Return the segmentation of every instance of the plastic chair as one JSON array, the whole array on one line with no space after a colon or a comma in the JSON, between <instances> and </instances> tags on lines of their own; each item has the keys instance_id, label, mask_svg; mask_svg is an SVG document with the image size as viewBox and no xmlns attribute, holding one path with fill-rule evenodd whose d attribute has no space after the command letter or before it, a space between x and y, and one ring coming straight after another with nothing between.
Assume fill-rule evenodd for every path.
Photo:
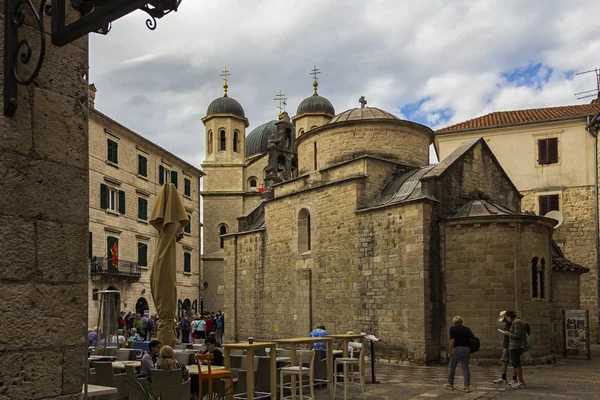
<instances>
[{"instance_id":1,"label":"plastic chair","mask_svg":"<svg viewBox=\"0 0 600 400\"><path fill-rule=\"evenodd\" d=\"M127 383L127 378L126 374L114 374L112 366L112 362L95 362L94 366L96 373L96 385L105 386L117 388L118 392L113 398L117 399L128 398L129 394L129 386Z\"/></svg>"},{"instance_id":2,"label":"plastic chair","mask_svg":"<svg viewBox=\"0 0 600 400\"><path fill-rule=\"evenodd\" d=\"M190 362L191 358L193 355L187 352L175 352L174 355L175 360L179 361L181 364L186 366L191 364Z\"/></svg>"},{"instance_id":3,"label":"plastic chair","mask_svg":"<svg viewBox=\"0 0 600 400\"><path fill-rule=\"evenodd\" d=\"M297 365L290 365L280 369L280 400L289 399L295 396L296 390L299 389L299 396L300 400L304 400L303 389L304 387L309 386L310 390L310 397L306 396L312 400L315 400L314 387L314 362L315 354L314 350L298 350L296 353L296 361ZM296 384L293 388L291 382L287 386L283 380L286 375L298 377L297 386ZM284 390L289 388L292 392L292 396L284 397ZM308 373L308 385L304 385L304 379Z\"/></svg>"},{"instance_id":4,"label":"plastic chair","mask_svg":"<svg viewBox=\"0 0 600 400\"><path fill-rule=\"evenodd\" d=\"M233 377L230 370L219 370L213 371L211 368L211 360L214 359L214 354L210 353L204 354L197 353L195 357L198 368L198 380L199 384L198 393L198 399L203 398L203 380L208 382L208 393L210 397L213 392L213 380L229 380L231 386L227 390L229 393L229 398L234 400L233 385ZM207 366L207 372L202 372L202 362L206 362ZM218 385L219 398L223 397L222 386Z\"/></svg>"},{"instance_id":5,"label":"plastic chair","mask_svg":"<svg viewBox=\"0 0 600 400\"><path fill-rule=\"evenodd\" d=\"M344 388L344 400L347 398L348 388L349 385L360 385L362 390L363 398L365 398L365 362L363 354L364 348L363 344L359 343L351 343L347 344L353 349L349 357L345 358L337 358L335 361L334 386L334 400L336 395L336 389L338 385L343 384ZM355 383L353 379L356 373L354 370L354 365L359 367L358 375L359 373L360 382ZM354 358L354 349L361 349L358 358ZM337 373L337 365L343 365L343 373ZM339 383L337 379L339 377L343 377L343 383Z\"/></svg>"}]
</instances>

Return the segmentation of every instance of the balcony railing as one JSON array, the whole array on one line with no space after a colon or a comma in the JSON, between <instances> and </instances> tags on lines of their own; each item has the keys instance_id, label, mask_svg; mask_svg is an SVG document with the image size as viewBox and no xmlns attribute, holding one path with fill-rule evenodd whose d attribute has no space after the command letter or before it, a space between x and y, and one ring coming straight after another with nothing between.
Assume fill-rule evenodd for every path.
<instances>
[{"instance_id":1,"label":"balcony railing","mask_svg":"<svg viewBox=\"0 0 600 400\"><path fill-rule=\"evenodd\" d=\"M137 262L120 259L118 261L118 267L110 266L109 268L107 257L94 256L90 262L91 274L94 275L109 275L126 277L139 278L141 277L141 270Z\"/></svg>"}]
</instances>

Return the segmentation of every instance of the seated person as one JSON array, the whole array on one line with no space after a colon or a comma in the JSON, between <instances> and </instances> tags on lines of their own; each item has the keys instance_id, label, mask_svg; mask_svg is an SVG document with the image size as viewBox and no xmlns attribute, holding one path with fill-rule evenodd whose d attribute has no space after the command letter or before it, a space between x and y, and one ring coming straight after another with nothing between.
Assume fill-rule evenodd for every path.
<instances>
[{"instance_id":1,"label":"seated person","mask_svg":"<svg viewBox=\"0 0 600 400\"><path fill-rule=\"evenodd\" d=\"M159 358L159 354L161 349L161 342L157 340L152 340L148 346L148 352L146 352L142 358L141 363L141 369L140 374L136 377L141 378L146 378L150 379L150 370L155 368Z\"/></svg>"},{"instance_id":2,"label":"seated person","mask_svg":"<svg viewBox=\"0 0 600 400\"><path fill-rule=\"evenodd\" d=\"M159 359L156 365L156 369L169 370L181 370L182 374L182 382L186 382L190 378L190 374L187 368L174 358L174 352L172 346L163 346L160 350L159 355Z\"/></svg>"},{"instance_id":3,"label":"seated person","mask_svg":"<svg viewBox=\"0 0 600 400\"><path fill-rule=\"evenodd\" d=\"M118 344L120 346L126 342L125 338L123 335L123 331L122 329L118 329L117 331L117 335L112 335L110 341L110 343Z\"/></svg>"},{"instance_id":4,"label":"seated person","mask_svg":"<svg viewBox=\"0 0 600 400\"><path fill-rule=\"evenodd\" d=\"M131 334L127 340L127 341L131 342L136 341L136 342L143 341L145 340L137 333L137 329L136 328L132 328L131 330Z\"/></svg>"},{"instance_id":5,"label":"seated person","mask_svg":"<svg viewBox=\"0 0 600 400\"><path fill-rule=\"evenodd\" d=\"M317 326L317 328L310 332L309 337L323 337L328 336L328 332L326 330L324 325L319 325L321 326ZM314 349L317 350L321 350L321 351L324 356L326 349L326 343L324 342L315 342L314 345Z\"/></svg>"},{"instance_id":6,"label":"seated person","mask_svg":"<svg viewBox=\"0 0 600 400\"><path fill-rule=\"evenodd\" d=\"M221 347L221 345L217 339L217 337L216 332L211 332L208 337L210 337L214 338L216 342L216 346L219 347Z\"/></svg>"},{"instance_id":7,"label":"seated person","mask_svg":"<svg viewBox=\"0 0 600 400\"><path fill-rule=\"evenodd\" d=\"M214 337L209 336L209 337L205 339L206 350L202 352L202 354L213 353L214 357L210 365L219 366L224 366L224 358L222 353L217 347L217 343Z\"/></svg>"},{"instance_id":8,"label":"seated person","mask_svg":"<svg viewBox=\"0 0 600 400\"><path fill-rule=\"evenodd\" d=\"M97 327L93 327L95 328L89 330L88 333L88 346L93 346L97 338Z\"/></svg>"}]
</instances>

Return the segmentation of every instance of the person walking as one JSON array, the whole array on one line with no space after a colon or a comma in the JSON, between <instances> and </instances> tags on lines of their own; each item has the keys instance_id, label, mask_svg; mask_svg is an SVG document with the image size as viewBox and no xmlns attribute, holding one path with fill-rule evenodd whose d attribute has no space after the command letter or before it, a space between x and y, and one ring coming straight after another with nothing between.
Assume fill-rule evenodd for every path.
<instances>
[{"instance_id":1,"label":"person walking","mask_svg":"<svg viewBox=\"0 0 600 400\"><path fill-rule=\"evenodd\" d=\"M524 381L521 363L521 356L527 348L527 329L526 325L522 320L518 318L515 312L510 310L506 312L506 317L511 324L510 330L504 333L509 339L509 347L510 361L517 374L517 382L510 385L514 389L526 389L527 387Z\"/></svg>"},{"instance_id":2,"label":"person walking","mask_svg":"<svg viewBox=\"0 0 600 400\"><path fill-rule=\"evenodd\" d=\"M190 319L187 314L185 314L181 321L182 339L182 343L189 343L190 325Z\"/></svg>"},{"instance_id":3,"label":"person walking","mask_svg":"<svg viewBox=\"0 0 600 400\"><path fill-rule=\"evenodd\" d=\"M217 340L219 343L223 343L224 329L223 318L221 314L219 312L215 321L215 329Z\"/></svg>"},{"instance_id":4,"label":"person walking","mask_svg":"<svg viewBox=\"0 0 600 400\"><path fill-rule=\"evenodd\" d=\"M470 372L469 368L470 352L470 346L469 341L474 335L470 329L463 325L463 319L459 316L455 316L453 319L453 326L450 328L449 333L450 340L448 352L448 357L450 361L448 369L448 382L443 385L444 388L450 390L454 390L454 377L457 364L460 362L462 367L464 379L464 386L462 390L465 392L470 392Z\"/></svg>"},{"instance_id":5,"label":"person walking","mask_svg":"<svg viewBox=\"0 0 600 400\"><path fill-rule=\"evenodd\" d=\"M206 323L203 316L200 316L200 318L198 321L196 329L196 335L198 339L205 339L207 338L206 333Z\"/></svg>"},{"instance_id":6,"label":"person walking","mask_svg":"<svg viewBox=\"0 0 600 400\"><path fill-rule=\"evenodd\" d=\"M503 337L501 361L502 367L502 377L492 382L498 384L507 384L507 374L508 364L510 359L509 352L509 338L506 334ZM512 324L507 320L506 315L507 311L502 311L499 313L499 317L498 321L504 323L504 327L503 330L507 333L510 329ZM511 382L510 380L510 385L517 383L516 371L513 368L513 374Z\"/></svg>"}]
</instances>

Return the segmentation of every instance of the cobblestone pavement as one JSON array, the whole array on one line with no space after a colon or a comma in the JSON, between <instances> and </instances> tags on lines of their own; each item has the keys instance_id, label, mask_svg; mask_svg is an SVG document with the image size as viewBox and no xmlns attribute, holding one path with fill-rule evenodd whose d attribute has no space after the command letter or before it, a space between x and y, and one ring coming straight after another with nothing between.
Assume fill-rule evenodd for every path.
<instances>
[{"instance_id":1,"label":"cobblestone pavement","mask_svg":"<svg viewBox=\"0 0 600 400\"><path fill-rule=\"evenodd\" d=\"M600 399L600 345L593 345L592 350L592 359L566 359L558 358L556 364L524 367L524 377L528 387L526 390L515 390L506 385L502 386L493 384L492 381L500 377L500 366L494 367L471 365L471 393L464 393L458 389L462 388L462 372L459 365L456 372L455 383L457 390L451 391L443 389L441 385L447 381L447 369L446 365L428 366L405 366L378 364L376 368L377 378L382 383L375 385L367 384L365 400L398 400L402 399L419 400L433 399L440 400L488 400L492 399L504 400L521 399L525 400L550 399L578 399L583 400ZM363 399L359 387L351 387L348 399ZM323 390L316 395L317 400L329 399L327 392ZM338 386L336 400L343 399L343 387ZM367 381L370 381L370 371L367 371Z\"/></svg>"}]
</instances>

